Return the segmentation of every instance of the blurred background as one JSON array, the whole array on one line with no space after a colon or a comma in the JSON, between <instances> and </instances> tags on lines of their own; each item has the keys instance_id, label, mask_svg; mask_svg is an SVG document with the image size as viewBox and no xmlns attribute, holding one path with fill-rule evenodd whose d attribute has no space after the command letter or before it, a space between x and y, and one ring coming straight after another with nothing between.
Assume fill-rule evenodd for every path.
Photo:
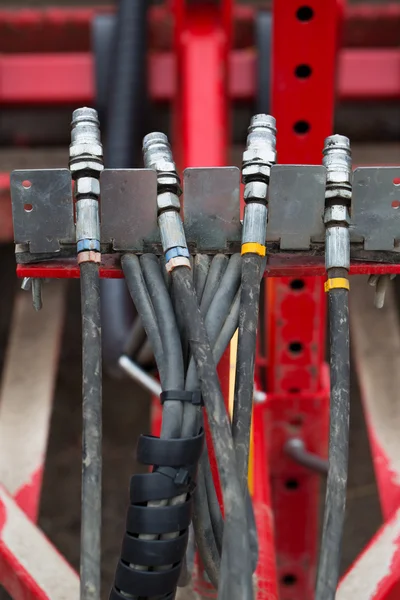
<instances>
[{"instance_id":1,"label":"blurred background","mask_svg":"<svg viewBox=\"0 0 400 600\"><path fill-rule=\"evenodd\" d=\"M81 424L81 373L80 302L78 282L68 281L66 316L55 395L39 522L45 533L75 567L79 568ZM104 477L103 538L103 598L107 598L124 529L129 477L135 469L134 451L138 435L149 430L149 397L129 379L112 378L106 374L104 380ZM29 108L7 106L0 111L0 171L6 172L16 168L64 167L68 164L71 106L52 106ZM400 156L400 98L394 99L371 99L367 101L338 101L334 131L351 137L355 164L398 164ZM347 568L382 522L356 380L353 376L351 455L348 506L343 551L343 569ZM11 234L4 218L0 228L0 289L2 295L0 317L0 367L4 361L15 295L18 285L15 275L14 249L11 240ZM233 164L240 164L242 149L250 116L256 109L250 104L238 102L234 104L232 159ZM112 0L0 0L0 8L60 6L110 6ZM168 105L161 103L148 107L144 129L160 129L169 133ZM90 41L77 28L64 42L72 48L85 49ZM400 47L400 21L379 43L394 46ZM355 44L359 33L355 21L352 30L344 32L346 39ZM267 9L268 2L260 0L240 3ZM5 41L0 32L0 52L4 52ZM367 4L366 0L350 0L350 4ZM379 38L379 26L369 32ZM373 4L386 5L385 0L374 0Z\"/></svg>"}]
</instances>

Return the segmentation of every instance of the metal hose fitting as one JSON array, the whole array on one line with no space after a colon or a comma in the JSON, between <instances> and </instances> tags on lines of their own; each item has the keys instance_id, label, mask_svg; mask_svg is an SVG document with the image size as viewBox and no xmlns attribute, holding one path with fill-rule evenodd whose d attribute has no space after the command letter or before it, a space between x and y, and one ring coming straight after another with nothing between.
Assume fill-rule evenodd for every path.
<instances>
[{"instance_id":1,"label":"metal hose fitting","mask_svg":"<svg viewBox=\"0 0 400 600\"><path fill-rule=\"evenodd\" d=\"M249 244L259 244L265 246L266 229L268 212L267 211L267 201L268 189L271 167L276 161L276 123L275 118L269 115L260 114L252 117L248 132L246 148L243 155L242 172L242 180L245 185L244 198L246 205L242 239L242 245Z\"/></svg>"},{"instance_id":2,"label":"metal hose fitting","mask_svg":"<svg viewBox=\"0 0 400 600\"><path fill-rule=\"evenodd\" d=\"M350 142L346 136L334 135L326 138L323 151L323 165L327 168L326 199L326 206L324 218L326 229L326 267L328 271L333 268L342 268L348 271L350 267L350 235L349 231L350 219L349 208L351 203L352 187L352 166Z\"/></svg>"},{"instance_id":3,"label":"metal hose fitting","mask_svg":"<svg viewBox=\"0 0 400 600\"><path fill-rule=\"evenodd\" d=\"M98 201L100 196L100 186L99 179L100 173L103 169L103 149L100 137L100 126L97 111L91 108L84 107L74 111L72 119L72 125L69 166L75 183L76 211L76 234L78 257L78 262L100 262L100 226Z\"/></svg>"},{"instance_id":4,"label":"metal hose fitting","mask_svg":"<svg viewBox=\"0 0 400 600\"><path fill-rule=\"evenodd\" d=\"M143 141L143 155L145 167L156 170L158 187L157 200L157 212L163 250L165 254L167 272L178 266L186 266L190 268L189 254L182 222L180 215L180 204L179 197L181 193L180 179L177 172L170 145L167 136L159 131L146 135Z\"/></svg>"}]
</instances>

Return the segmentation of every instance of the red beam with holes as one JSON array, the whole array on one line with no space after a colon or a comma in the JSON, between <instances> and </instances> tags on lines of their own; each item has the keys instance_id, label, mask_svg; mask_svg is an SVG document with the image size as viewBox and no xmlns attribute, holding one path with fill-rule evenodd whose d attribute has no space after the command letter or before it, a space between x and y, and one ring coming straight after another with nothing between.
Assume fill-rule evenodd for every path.
<instances>
[{"instance_id":1,"label":"red beam with holes","mask_svg":"<svg viewBox=\"0 0 400 600\"><path fill-rule=\"evenodd\" d=\"M18 54L4 55L0 57L0 105L6 106L75 105L93 103L95 95L93 55L79 52L65 54L61 53L24 55ZM336 92L339 100L391 100L400 99L400 49L344 49L339 56L339 73ZM256 51L252 49L234 50L230 55L227 79L227 91L231 100L252 101L256 94ZM176 64L173 53L166 52L149 55L149 89L151 98L155 101L171 101L175 98L178 82ZM306 76L299 77L299 83L306 85L308 79L314 79L317 73L305 70ZM297 66L293 58L291 66L294 73ZM304 61L309 60L305 54Z\"/></svg>"}]
</instances>

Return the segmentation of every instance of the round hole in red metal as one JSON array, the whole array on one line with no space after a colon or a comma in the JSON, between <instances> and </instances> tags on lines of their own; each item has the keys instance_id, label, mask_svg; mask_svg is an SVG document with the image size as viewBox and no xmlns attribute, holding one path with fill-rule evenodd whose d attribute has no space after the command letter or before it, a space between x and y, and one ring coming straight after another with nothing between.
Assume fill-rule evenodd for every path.
<instances>
[{"instance_id":1,"label":"round hole in red metal","mask_svg":"<svg viewBox=\"0 0 400 600\"><path fill-rule=\"evenodd\" d=\"M296 355L300 354L303 350L303 344L299 341L294 341L289 344L289 350L292 354L296 354Z\"/></svg>"},{"instance_id":2,"label":"round hole in red metal","mask_svg":"<svg viewBox=\"0 0 400 600\"><path fill-rule=\"evenodd\" d=\"M296 13L296 16L299 21L304 22L308 22L312 19L314 15L314 11L313 8L307 5L302 5L304 6L299 7Z\"/></svg>"},{"instance_id":3,"label":"round hole in red metal","mask_svg":"<svg viewBox=\"0 0 400 600\"><path fill-rule=\"evenodd\" d=\"M310 77L312 73L312 71L311 67L307 64L299 64L295 69L295 76L300 79L306 79Z\"/></svg>"},{"instance_id":4,"label":"round hole in red metal","mask_svg":"<svg viewBox=\"0 0 400 600\"><path fill-rule=\"evenodd\" d=\"M295 132L299 135L303 135L307 134L310 130L310 123L307 121L303 120L299 120L294 123L293 128Z\"/></svg>"},{"instance_id":5,"label":"round hole in red metal","mask_svg":"<svg viewBox=\"0 0 400 600\"><path fill-rule=\"evenodd\" d=\"M304 288L305 287L305 283L303 279L293 279L292 281L291 279L290 285L291 289L296 290L300 290Z\"/></svg>"},{"instance_id":6,"label":"round hole in red metal","mask_svg":"<svg viewBox=\"0 0 400 600\"><path fill-rule=\"evenodd\" d=\"M33 208L32 204L25 204L24 207L24 211L28 213L30 213L33 209Z\"/></svg>"},{"instance_id":7,"label":"round hole in red metal","mask_svg":"<svg viewBox=\"0 0 400 600\"><path fill-rule=\"evenodd\" d=\"M395 177L393 180L393 184L397 186L400 186L400 177Z\"/></svg>"},{"instance_id":8,"label":"round hole in red metal","mask_svg":"<svg viewBox=\"0 0 400 600\"><path fill-rule=\"evenodd\" d=\"M398 200L393 200L391 204L392 208L394 209L398 209L400 206L400 201Z\"/></svg>"},{"instance_id":9,"label":"round hole in red metal","mask_svg":"<svg viewBox=\"0 0 400 600\"><path fill-rule=\"evenodd\" d=\"M297 582L297 576L291 573L286 573L288 574L284 574L281 578L281 581L284 586L294 586Z\"/></svg>"},{"instance_id":10,"label":"round hole in red metal","mask_svg":"<svg viewBox=\"0 0 400 600\"><path fill-rule=\"evenodd\" d=\"M22 186L26 189L30 189L32 184L31 183L29 180L26 180L22 181Z\"/></svg>"},{"instance_id":11,"label":"round hole in red metal","mask_svg":"<svg viewBox=\"0 0 400 600\"><path fill-rule=\"evenodd\" d=\"M285 481L285 488L291 491L297 490L299 486L299 483L297 479L294 479L292 478Z\"/></svg>"}]
</instances>

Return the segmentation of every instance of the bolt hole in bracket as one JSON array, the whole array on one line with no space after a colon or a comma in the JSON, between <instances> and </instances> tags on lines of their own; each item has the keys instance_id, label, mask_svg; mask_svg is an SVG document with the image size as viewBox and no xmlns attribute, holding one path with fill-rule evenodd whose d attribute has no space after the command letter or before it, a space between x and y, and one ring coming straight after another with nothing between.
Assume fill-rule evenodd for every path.
<instances>
[{"instance_id":1,"label":"bolt hole in bracket","mask_svg":"<svg viewBox=\"0 0 400 600\"><path fill-rule=\"evenodd\" d=\"M16 244L26 246L31 253L59 253L62 246L75 243L75 231L73 209L72 184L71 172L67 169L46 169L44 170L21 170L12 172L10 177L11 187L12 210L14 230L14 239Z\"/></svg>"}]
</instances>

